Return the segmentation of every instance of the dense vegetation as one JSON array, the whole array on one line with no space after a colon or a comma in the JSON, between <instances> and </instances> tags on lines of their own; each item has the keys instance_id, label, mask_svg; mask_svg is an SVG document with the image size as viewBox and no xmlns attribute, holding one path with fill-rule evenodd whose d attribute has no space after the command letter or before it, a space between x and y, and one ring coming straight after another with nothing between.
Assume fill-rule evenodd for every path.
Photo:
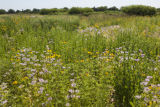
<instances>
[{"instance_id":1,"label":"dense vegetation","mask_svg":"<svg viewBox=\"0 0 160 107\"><path fill-rule=\"evenodd\" d=\"M137 5L134 5L130 6L122 7L121 10L125 13L131 15L142 15L143 16L148 15L152 16L150 15L155 15L156 13L156 8L149 6Z\"/></svg>"},{"instance_id":2,"label":"dense vegetation","mask_svg":"<svg viewBox=\"0 0 160 107\"><path fill-rule=\"evenodd\" d=\"M81 8L73 7L69 10L69 14L82 14L89 13L93 12L93 9L89 8Z\"/></svg>"},{"instance_id":3,"label":"dense vegetation","mask_svg":"<svg viewBox=\"0 0 160 107\"><path fill-rule=\"evenodd\" d=\"M105 6L95 7L91 8L87 7L82 8L78 7L74 7L70 8L70 9L66 7L58 9L59 8L45 9L47 8L43 9L37 9L35 8L31 10L30 9L20 10L16 10L16 11L12 9L10 9L7 11L3 9L0 9L0 14L34 14L49 15L66 14L79 14L83 15L88 16L93 13L99 12L99 13L103 12L109 14L121 14L123 12L129 15L143 15L141 16L148 15L155 15L157 13L158 15L160 10L158 7L157 9L153 7L141 5L132 5L130 6L122 7L120 10L116 7L115 6L107 8L109 7Z\"/></svg>"},{"instance_id":4,"label":"dense vegetation","mask_svg":"<svg viewBox=\"0 0 160 107\"><path fill-rule=\"evenodd\" d=\"M0 71L0 106L26 106L33 107L31 106L62 107L66 106L79 107L114 107L143 107L147 106L158 107L160 104L160 47L160 16L147 17L133 16L123 16L119 17L115 16L111 16L104 14L92 14L88 17L77 15L59 15L47 16L37 15L1 15L0 18Z\"/></svg>"}]
</instances>

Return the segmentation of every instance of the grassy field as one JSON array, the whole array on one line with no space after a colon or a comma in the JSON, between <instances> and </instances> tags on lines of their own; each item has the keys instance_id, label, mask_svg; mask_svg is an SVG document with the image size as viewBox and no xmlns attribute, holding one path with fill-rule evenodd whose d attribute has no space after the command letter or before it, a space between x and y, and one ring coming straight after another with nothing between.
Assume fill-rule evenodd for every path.
<instances>
[{"instance_id":1,"label":"grassy field","mask_svg":"<svg viewBox=\"0 0 160 107\"><path fill-rule=\"evenodd\" d=\"M160 107L160 24L160 16L147 17L129 16L113 16L105 14L94 14L87 17L75 15L54 15L50 16L30 15L1 15L0 18L0 106L9 107L19 107L23 106L30 107L42 107L40 106L49 107L63 107L67 106L74 107L151 107Z\"/></svg>"}]
</instances>

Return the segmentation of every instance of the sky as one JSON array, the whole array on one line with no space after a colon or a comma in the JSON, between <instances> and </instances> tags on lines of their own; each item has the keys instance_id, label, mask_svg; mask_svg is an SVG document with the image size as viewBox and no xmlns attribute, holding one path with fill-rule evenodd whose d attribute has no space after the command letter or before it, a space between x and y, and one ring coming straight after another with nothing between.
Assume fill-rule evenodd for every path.
<instances>
[{"instance_id":1,"label":"sky","mask_svg":"<svg viewBox=\"0 0 160 107\"><path fill-rule=\"evenodd\" d=\"M160 0L0 0L0 9L7 9L5 10L12 9L16 9L14 10L20 9L18 10L24 9L28 9L39 8L37 9L46 8L58 8L69 7L67 8L76 7L92 7L105 6L110 7L115 6L119 8L122 6L124 6L138 4L153 6L153 7L160 8Z\"/></svg>"}]
</instances>

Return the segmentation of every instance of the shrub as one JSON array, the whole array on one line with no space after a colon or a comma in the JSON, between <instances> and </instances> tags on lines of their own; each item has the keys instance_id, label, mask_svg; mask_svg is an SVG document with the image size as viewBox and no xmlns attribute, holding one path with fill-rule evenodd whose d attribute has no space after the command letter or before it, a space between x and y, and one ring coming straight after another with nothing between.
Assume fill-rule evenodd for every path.
<instances>
[{"instance_id":1,"label":"shrub","mask_svg":"<svg viewBox=\"0 0 160 107\"><path fill-rule=\"evenodd\" d=\"M91 8L82 8L82 13L88 13L93 12L93 9Z\"/></svg>"},{"instance_id":2,"label":"shrub","mask_svg":"<svg viewBox=\"0 0 160 107\"><path fill-rule=\"evenodd\" d=\"M108 10L116 11L120 10L116 7L115 6L108 8Z\"/></svg>"},{"instance_id":3,"label":"shrub","mask_svg":"<svg viewBox=\"0 0 160 107\"><path fill-rule=\"evenodd\" d=\"M7 12L3 9L0 9L0 14L5 14Z\"/></svg>"},{"instance_id":4,"label":"shrub","mask_svg":"<svg viewBox=\"0 0 160 107\"><path fill-rule=\"evenodd\" d=\"M96 11L106 11L108 9L107 6L101 6L99 7L95 8L97 7L93 7L93 10Z\"/></svg>"},{"instance_id":5,"label":"shrub","mask_svg":"<svg viewBox=\"0 0 160 107\"><path fill-rule=\"evenodd\" d=\"M19 10L16 10L16 13L21 13L23 11Z\"/></svg>"},{"instance_id":6,"label":"shrub","mask_svg":"<svg viewBox=\"0 0 160 107\"><path fill-rule=\"evenodd\" d=\"M40 14L45 15L52 14L58 12L58 9L56 8L52 8L54 9L42 9L40 10Z\"/></svg>"},{"instance_id":7,"label":"shrub","mask_svg":"<svg viewBox=\"0 0 160 107\"><path fill-rule=\"evenodd\" d=\"M40 11L40 9L38 9L34 8L32 11L32 13L39 13Z\"/></svg>"},{"instance_id":8,"label":"shrub","mask_svg":"<svg viewBox=\"0 0 160 107\"><path fill-rule=\"evenodd\" d=\"M80 14L82 10L80 8L76 7L72 7L69 11L69 14Z\"/></svg>"},{"instance_id":9,"label":"shrub","mask_svg":"<svg viewBox=\"0 0 160 107\"><path fill-rule=\"evenodd\" d=\"M130 15L142 15L143 16L148 15L152 15L156 14L156 8L150 6L138 5L132 5L130 6L122 7L121 10L123 12Z\"/></svg>"},{"instance_id":10,"label":"shrub","mask_svg":"<svg viewBox=\"0 0 160 107\"><path fill-rule=\"evenodd\" d=\"M29 9L25 9L24 11L23 9L23 13L29 13L33 12Z\"/></svg>"},{"instance_id":11,"label":"shrub","mask_svg":"<svg viewBox=\"0 0 160 107\"><path fill-rule=\"evenodd\" d=\"M8 12L10 14L14 14L15 12L15 10L11 9L9 9Z\"/></svg>"},{"instance_id":12,"label":"shrub","mask_svg":"<svg viewBox=\"0 0 160 107\"><path fill-rule=\"evenodd\" d=\"M40 12L40 14L45 15L50 13L49 9L41 9Z\"/></svg>"},{"instance_id":13,"label":"shrub","mask_svg":"<svg viewBox=\"0 0 160 107\"><path fill-rule=\"evenodd\" d=\"M73 7L69 10L69 14L84 14L88 13L93 12L93 9L91 8L86 8L88 7L85 8Z\"/></svg>"}]
</instances>

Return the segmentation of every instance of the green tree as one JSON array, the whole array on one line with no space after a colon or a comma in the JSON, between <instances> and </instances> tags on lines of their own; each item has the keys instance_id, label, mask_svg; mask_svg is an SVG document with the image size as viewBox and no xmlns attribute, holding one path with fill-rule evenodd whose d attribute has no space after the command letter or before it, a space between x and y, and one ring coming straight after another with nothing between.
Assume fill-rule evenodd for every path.
<instances>
[{"instance_id":1,"label":"green tree","mask_svg":"<svg viewBox=\"0 0 160 107\"><path fill-rule=\"evenodd\" d=\"M3 9L0 9L0 14L5 14L7 12Z\"/></svg>"},{"instance_id":2,"label":"green tree","mask_svg":"<svg viewBox=\"0 0 160 107\"><path fill-rule=\"evenodd\" d=\"M141 15L142 16L149 15L149 16L157 14L156 13L156 8L150 6L138 5L132 5L130 6L122 7L121 10L123 12L130 15Z\"/></svg>"},{"instance_id":3,"label":"green tree","mask_svg":"<svg viewBox=\"0 0 160 107\"><path fill-rule=\"evenodd\" d=\"M15 10L11 9L9 9L8 12L10 14L14 14L15 12Z\"/></svg>"}]
</instances>

